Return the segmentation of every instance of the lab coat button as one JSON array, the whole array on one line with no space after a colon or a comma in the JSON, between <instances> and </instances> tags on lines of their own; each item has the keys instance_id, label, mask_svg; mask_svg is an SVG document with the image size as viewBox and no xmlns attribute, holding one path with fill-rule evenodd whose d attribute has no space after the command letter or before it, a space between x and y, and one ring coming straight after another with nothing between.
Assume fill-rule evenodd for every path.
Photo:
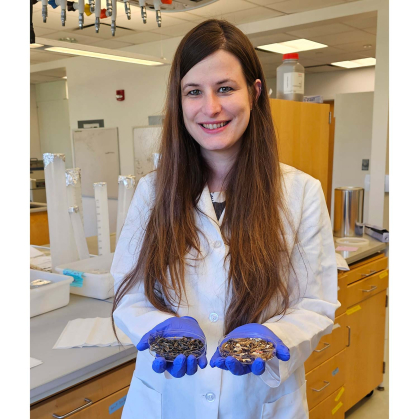
<instances>
[{"instance_id":1,"label":"lab coat button","mask_svg":"<svg viewBox=\"0 0 419 419\"><path fill-rule=\"evenodd\" d=\"M209 402L213 402L215 399L215 394L211 392L207 393L205 397L207 398L205 399Z\"/></svg>"},{"instance_id":2,"label":"lab coat button","mask_svg":"<svg viewBox=\"0 0 419 419\"><path fill-rule=\"evenodd\" d=\"M219 317L217 313L211 313L209 316L209 320L212 322L217 322L217 321Z\"/></svg>"},{"instance_id":3,"label":"lab coat button","mask_svg":"<svg viewBox=\"0 0 419 419\"><path fill-rule=\"evenodd\" d=\"M221 241L215 241L213 244L214 248L220 248L222 245Z\"/></svg>"}]
</instances>

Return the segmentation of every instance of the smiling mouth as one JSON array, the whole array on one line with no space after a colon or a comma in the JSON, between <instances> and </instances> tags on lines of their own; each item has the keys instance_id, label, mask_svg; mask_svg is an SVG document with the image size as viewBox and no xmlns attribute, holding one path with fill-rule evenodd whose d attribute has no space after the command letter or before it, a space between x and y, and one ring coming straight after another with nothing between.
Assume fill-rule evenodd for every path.
<instances>
[{"instance_id":1,"label":"smiling mouth","mask_svg":"<svg viewBox=\"0 0 419 419\"><path fill-rule=\"evenodd\" d=\"M206 129L213 130L221 128L225 126L231 122L232 121L227 121L217 124L198 124L200 125Z\"/></svg>"}]
</instances>

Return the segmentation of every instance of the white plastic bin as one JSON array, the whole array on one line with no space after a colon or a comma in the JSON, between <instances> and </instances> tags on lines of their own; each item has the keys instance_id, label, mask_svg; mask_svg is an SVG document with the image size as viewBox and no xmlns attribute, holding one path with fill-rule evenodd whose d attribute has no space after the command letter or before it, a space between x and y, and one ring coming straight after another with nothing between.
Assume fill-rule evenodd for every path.
<instances>
[{"instance_id":1,"label":"white plastic bin","mask_svg":"<svg viewBox=\"0 0 419 419\"><path fill-rule=\"evenodd\" d=\"M30 272L30 282L37 279L43 279L52 281L54 283L36 288L30 289L30 318L68 305L70 293L70 284L73 280L73 278L68 276L31 269Z\"/></svg>"},{"instance_id":2,"label":"white plastic bin","mask_svg":"<svg viewBox=\"0 0 419 419\"><path fill-rule=\"evenodd\" d=\"M110 273L110 269L112 264L114 253L99 256L60 265L56 267L56 271L62 274L65 269L81 272L83 273L83 283L82 287L70 287L70 293L82 296L100 299L107 299L114 296L114 279ZM103 273L94 273L94 271L100 271Z\"/></svg>"}]
</instances>

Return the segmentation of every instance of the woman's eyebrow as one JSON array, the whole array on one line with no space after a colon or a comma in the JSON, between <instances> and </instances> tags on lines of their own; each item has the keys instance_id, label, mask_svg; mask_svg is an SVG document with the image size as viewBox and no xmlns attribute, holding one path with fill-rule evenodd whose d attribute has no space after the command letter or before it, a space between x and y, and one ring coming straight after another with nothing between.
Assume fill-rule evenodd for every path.
<instances>
[{"instance_id":1,"label":"woman's eyebrow","mask_svg":"<svg viewBox=\"0 0 419 419\"><path fill-rule=\"evenodd\" d=\"M214 84L218 85L223 84L229 82L231 82L235 83L236 82L232 79L225 79L221 80ZM184 90L188 87L199 87L200 85L201 84L193 83L188 83L183 86L182 90Z\"/></svg>"}]
</instances>

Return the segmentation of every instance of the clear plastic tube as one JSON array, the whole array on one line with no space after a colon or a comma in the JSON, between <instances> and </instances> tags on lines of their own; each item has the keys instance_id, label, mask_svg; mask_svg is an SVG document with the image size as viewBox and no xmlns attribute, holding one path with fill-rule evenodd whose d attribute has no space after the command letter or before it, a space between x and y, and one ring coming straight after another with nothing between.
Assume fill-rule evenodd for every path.
<instances>
[{"instance_id":1,"label":"clear plastic tube","mask_svg":"<svg viewBox=\"0 0 419 419\"><path fill-rule=\"evenodd\" d=\"M84 228L83 213L82 199L81 180L81 168L72 168L65 171L66 178L66 182L68 205L70 207L78 207L78 211L81 219L83 228Z\"/></svg>"},{"instance_id":2,"label":"clear plastic tube","mask_svg":"<svg viewBox=\"0 0 419 419\"><path fill-rule=\"evenodd\" d=\"M126 218L127 213L133 196L135 191L135 175L128 175L126 176L119 176L118 181L118 205L117 216L116 239L116 243L118 242L121 231Z\"/></svg>"},{"instance_id":3,"label":"clear plastic tube","mask_svg":"<svg viewBox=\"0 0 419 419\"><path fill-rule=\"evenodd\" d=\"M66 263L78 260L78 254L75 243L72 226L68 210L65 174L65 158L64 154L58 154L47 153L43 154L46 191L49 229L50 245L51 261L53 272L56 266Z\"/></svg>"},{"instance_id":4,"label":"clear plastic tube","mask_svg":"<svg viewBox=\"0 0 419 419\"><path fill-rule=\"evenodd\" d=\"M109 217L107 188L107 182L99 182L94 184L94 188L96 209L97 223L98 250L98 254L102 255L111 253L110 248L110 240Z\"/></svg>"},{"instance_id":5,"label":"clear plastic tube","mask_svg":"<svg viewBox=\"0 0 419 419\"><path fill-rule=\"evenodd\" d=\"M76 205L71 207L69 207L69 211L70 217L72 223L74 236L77 249L80 260L87 259L90 257L87 244L86 238L85 236L81 218L79 209Z\"/></svg>"}]
</instances>

